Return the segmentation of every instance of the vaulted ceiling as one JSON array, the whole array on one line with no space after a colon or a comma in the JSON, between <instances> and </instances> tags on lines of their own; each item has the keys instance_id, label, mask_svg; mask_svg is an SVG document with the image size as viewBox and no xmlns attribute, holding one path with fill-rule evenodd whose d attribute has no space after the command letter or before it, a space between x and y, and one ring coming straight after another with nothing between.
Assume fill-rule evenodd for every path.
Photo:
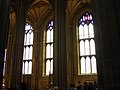
<instances>
[{"instance_id":1,"label":"vaulted ceiling","mask_svg":"<svg viewBox=\"0 0 120 90\"><path fill-rule=\"evenodd\" d=\"M50 3L46 0L36 0L36 1L32 3L28 11L27 19L31 21L32 22L39 22L46 17L47 14L47 16L51 15L53 10L52 11L52 7Z\"/></svg>"},{"instance_id":2,"label":"vaulted ceiling","mask_svg":"<svg viewBox=\"0 0 120 90\"><path fill-rule=\"evenodd\" d=\"M28 4L28 9L27 20L29 20L31 22L40 22L41 19L45 19L43 18L50 15L52 15L53 11L53 7L54 3L55 0L26 0L26 1ZM72 14L74 13L76 9L81 7L84 3L89 3L92 1L90 0L67 0L66 11L67 13ZM16 1L18 3L19 0L11 0L12 5L15 6L16 5Z\"/></svg>"}]
</instances>

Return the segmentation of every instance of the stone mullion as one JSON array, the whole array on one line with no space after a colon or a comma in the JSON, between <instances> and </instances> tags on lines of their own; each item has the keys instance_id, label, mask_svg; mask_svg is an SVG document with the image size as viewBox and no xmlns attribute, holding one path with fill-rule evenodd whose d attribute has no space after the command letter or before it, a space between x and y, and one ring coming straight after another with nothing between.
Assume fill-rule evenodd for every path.
<instances>
[{"instance_id":1,"label":"stone mullion","mask_svg":"<svg viewBox=\"0 0 120 90\"><path fill-rule=\"evenodd\" d=\"M14 32L15 32L14 41L14 50L13 48L14 52L13 50L14 54L13 57L14 57L12 61L11 78L10 83L11 81L11 85L19 85L21 83L22 77L22 67L23 61L22 63L23 59L23 55L24 41L25 24L26 21L25 20L26 12L25 3L26 5L25 1L21 0L19 1L18 2L18 6L15 8L17 8L16 11L16 22L17 20L16 24L16 28Z\"/></svg>"},{"instance_id":2,"label":"stone mullion","mask_svg":"<svg viewBox=\"0 0 120 90\"><path fill-rule=\"evenodd\" d=\"M0 3L0 44L1 42L0 47L0 90L2 86L3 77L3 73L4 61L5 47L6 49L7 40L8 26L9 19L8 21L9 13L9 11L8 13L9 9L9 1L7 0L1 0Z\"/></svg>"},{"instance_id":3,"label":"stone mullion","mask_svg":"<svg viewBox=\"0 0 120 90\"><path fill-rule=\"evenodd\" d=\"M54 11L55 22L53 23L55 23L54 27L55 25L54 34L54 43L53 41L54 47L54 52L53 56L54 54L53 60L54 58L53 64L54 62L54 69L53 73L54 71L53 77L54 81L53 79L54 87L58 88L58 90L61 90L66 89L67 85L67 58L66 54L67 56L66 51L66 21L65 23L66 17L65 18L66 14L66 7L65 9L66 5L66 0L55 0L55 13Z\"/></svg>"},{"instance_id":4,"label":"stone mullion","mask_svg":"<svg viewBox=\"0 0 120 90\"><path fill-rule=\"evenodd\" d=\"M33 43L34 41L33 46L33 62L32 60L33 64L33 66L32 73L33 71L32 76L32 80L31 84L33 89L36 90L38 90L39 74L39 65L40 61L39 63L39 58L40 52L39 54L40 50L40 44L39 46L40 42L39 43L40 39L40 35L39 28L36 26L34 26L34 31L33 29L34 33L34 39Z\"/></svg>"}]
</instances>

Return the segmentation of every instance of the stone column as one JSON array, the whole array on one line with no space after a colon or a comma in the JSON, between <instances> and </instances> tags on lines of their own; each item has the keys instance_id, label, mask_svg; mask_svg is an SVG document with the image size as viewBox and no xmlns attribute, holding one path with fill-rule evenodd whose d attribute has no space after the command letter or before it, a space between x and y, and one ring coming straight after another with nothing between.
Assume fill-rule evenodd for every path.
<instances>
[{"instance_id":1,"label":"stone column","mask_svg":"<svg viewBox=\"0 0 120 90\"><path fill-rule=\"evenodd\" d=\"M93 13L94 15L95 31L96 47L97 51L96 53L97 57L98 75L98 81L100 86L100 90L111 90L120 89L120 82L119 78L120 72L119 67L120 69L120 54L119 56L120 50L120 39L119 41L120 35L120 11L119 13L120 7L118 1L112 0L94 0L94 9Z\"/></svg>"},{"instance_id":2,"label":"stone column","mask_svg":"<svg viewBox=\"0 0 120 90\"><path fill-rule=\"evenodd\" d=\"M66 64L67 68L67 78L68 86L72 83L74 83L74 75L77 69L74 68L75 61L79 59L75 59L74 57L75 53L74 55L75 51L75 48L74 47L76 39L74 38L73 33L74 32L73 29L73 25L71 20L69 16L67 14L67 19L68 17L67 22L67 26L66 24L67 28L67 35L66 33L67 37L67 44L66 42L67 46L67 66Z\"/></svg>"},{"instance_id":3,"label":"stone column","mask_svg":"<svg viewBox=\"0 0 120 90\"><path fill-rule=\"evenodd\" d=\"M32 82L31 83L32 87L34 90L38 90L38 86L39 82L38 84L39 80L39 74L40 76L39 71L40 73L39 69L40 71L40 65L39 67L40 62L39 59L40 61L39 55L40 57L40 38L41 34L40 36L39 24L37 25L36 23L34 27L33 25L34 29L33 27L34 31L33 29L34 34L33 47L33 57L32 64L33 62L32 66L33 64L32 69L32 73L33 71L32 76Z\"/></svg>"},{"instance_id":4,"label":"stone column","mask_svg":"<svg viewBox=\"0 0 120 90\"><path fill-rule=\"evenodd\" d=\"M13 48L14 44L14 40L13 42L14 38L15 24L15 22L10 22L13 20L10 20L9 28L10 26L9 31L8 39L7 46L7 52L5 66L5 88L10 88L10 84L11 70L11 65L12 67L11 62L14 55L13 54L14 49L13 51L14 47ZM15 18L14 16L13 18ZM15 15L15 14L14 13L14 15Z\"/></svg>"},{"instance_id":5,"label":"stone column","mask_svg":"<svg viewBox=\"0 0 120 90\"><path fill-rule=\"evenodd\" d=\"M54 48L53 52L54 50L54 55L53 59L55 60L53 62L54 66L53 64L54 68L53 75L53 79L54 87L58 88L58 90L61 90L66 89L67 85L67 58L66 54L67 56L66 51L66 20L65 22L66 18L66 0L55 0L55 6L54 10L55 8L54 17L55 17L54 20L55 20L54 23L54 40L53 44Z\"/></svg>"},{"instance_id":6,"label":"stone column","mask_svg":"<svg viewBox=\"0 0 120 90\"><path fill-rule=\"evenodd\" d=\"M27 0L20 0L17 2L16 13L16 28L14 32L15 33L14 40L13 58L11 64L12 65L11 69L12 67L11 72L11 85L19 85L21 83L22 75L22 63L23 65L22 61L23 59L23 54L24 40L25 23L26 22L25 18L26 12L26 7L25 9L26 4L25 1Z\"/></svg>"},{"instance_id":7,"label":"stone column","mask_svg":"<svg viewBox=\"0 0 120 90\"><path fill-rule=\"evenodd\" d=\"M4 59L5 50L7 42L8 27L9 23L9 19L8 18L9 14L8 10L9 12L9 0L0 0L0 88L1 90L3 79L3 73Z\"/></svg>"}]
</instances>

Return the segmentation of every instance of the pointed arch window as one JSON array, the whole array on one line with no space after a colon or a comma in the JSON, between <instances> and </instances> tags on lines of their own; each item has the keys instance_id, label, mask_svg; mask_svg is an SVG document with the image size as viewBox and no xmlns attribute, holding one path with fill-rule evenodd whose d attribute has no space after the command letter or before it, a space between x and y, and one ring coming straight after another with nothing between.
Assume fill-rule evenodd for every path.
<instances>
[{"instance_id":1,"label":"pointed arch window","mask_svg":"<svg viewBox=\"0 0 120 90\"><path fill-rule=\"evenodd\" d=\"M23 62L22 73L25 74L31 74L32 72L32 58L33 44L33 30L32 26L28 23L26 23L25 28L24 42L24 46L23 57Z\"/></svg>"},{"instance_id":2,"label":"pointed arch window","mask_svg":"<svg viewBox=\"0 0 120 90\"><path fill-rule=\"evenodd\" d=\"M51 20L48 24L46 34L46 75L52 74L53 72L53 21Z\"/></svg>"},{"instance_id":3,"label":"pointed arch window","mask_svg":"<svg viewBox=\"0 0 120 90\"><path fill-rule=\"evenodd\" d=\"M96 52L95 48L94 33L93 23L92 14L88 13L86 13L80 18L79 23L79 28L78 30L79 38L80 54L80 66L81 74L97 74L96 63L96 56L95 58L96 53L95 50Z\"/></svg>"},{"instance_id":4,"label":"pointed arch window","mask_svg":"<svg viewBox=\"0 0 120 90\"><path fill-rule=\"evenodd\" d=\"M5 69L6 59L7 49L5 49L4 60L4 64L3 73L3 77L5 74Z\"/></svg>"},{"instance_id":5,"label":"pointed arch window","mask_svg":"<svg viewBox=\"0 0 120 90\"><path fill-rule=\"evenodd\" d=\"M4 63L3 72L3 80L2 85L4 88L5 84L5 71L6 63L6 59L7 49L5 49L4 59Z\"/></svg>"}]
</instances>

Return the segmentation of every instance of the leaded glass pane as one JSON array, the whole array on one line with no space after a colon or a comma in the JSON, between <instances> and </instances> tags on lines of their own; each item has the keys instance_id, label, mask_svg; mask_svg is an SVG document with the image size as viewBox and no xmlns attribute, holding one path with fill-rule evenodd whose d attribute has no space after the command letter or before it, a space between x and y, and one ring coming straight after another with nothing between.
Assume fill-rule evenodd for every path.
<instances>
[{"instance_id":1,"label":"leaded glass pane","mask_svg":"<svg viewBox=\"0 0 120 90\"><path fill-rule=\"evenodd\" d=\"M53 57L53 44L51 44L51 55L50 53L52 59Z\"/></svg>"},{"instance_id":2,"label":"leaded glass pane","mask_svg":"<svg viewBox=\"0 0 120 90\"><path fill-rule=\"evenodd\" d=\"M31 34L27 33L27 38L26 45L29 45L29 41L30 43L29 39L30 35Z\"/></svg>"},{"instance_id":3,"label":"leaded glass pane","mask_svg":"<svg viewBox=\"0 0 120 90\"><path fill-rule=\"evenodd\" d=\"M91 73L90 60L90 58L88 56L86 59L86 72L87 74Z\"/></svg>"},{"instance_id":4,"label":"leaded glass pane","mask_svg":"<svg viewBox=\"0 0 120 90\"><path fill-rule=\"evenodd\" d=\"M89 42L87 39L85 42L85 55L90 55L90 51Z\"/></svg>"},{"instance_id":5,"label":"leaded glass pane","mask_svg":"<svg viewBox=\"0 0 120 90\"><path fill-rule=\"evenodd\" d=\"M94 36L93 24L90 23L89 26L89 37L91 38L95 37Z\"/></svg>"},{"instance_id":6,"label":"leaded glass pane","mask_svg":"<svg viewBox=\"0 0 120 90\"><path fill-rule=\"evenodd\" d=\"M28 62L26 60L25 65L25 74L28 74Z\"/></svg>"},{"instance_id":7,"label":"leaded glass pane","mask_svg":"<svg viewBox=\"0 0 120 90\"><path fill-rule=\"evenodd\" d=\"M51 29L51 37L50 35L51 39L50 41L53 42L53 29Z\"/></svg>"},{"instance_id":8,"label":"leaded glass pane","mask_svg":"<svg viewBox=\"0 0 120 90\"><path fill-rule=\"evenodd\" d=\"M27 43L27 34L25 34L24 39L24 45L28 44Z\"/></svg>"},{"instance_id":9,"label":"leaded glass pane","mask_svg":"<svg viewBox=\"0 0 120 90\"><path fill-rule=\"evenodd\" d=\"M23 56L23 60L27 59L26 58L26 55L25 50L26 50L24 46Z\"/></svg>"},{"instance_id":10,"label":"leaded glass pane","mask_svg":"<svg viewBox=\"0 0 120 90\"><path fill-rule=\"evenodd\" d=\"M47 42L49 43L51 41L50 38L51 31L49 29L47 32Z\"/></svg>"},{"instance_id":11,"label":"leaded glass pane","mask_svg":"<svg viewBox=\"0 0 120 90\"><path fill-rule=\"evenodd\" d=\"M50 44L47 44L46 51L46 58L50 58L50 48L51 50Z\"/></svg>"},{"instance_id":12,"label":"leaded glass pane","mask_svg":"<svg viewBox=\"0 0 120 90\"><path fill-rule=\"evenodd\" d=\"M28 68L28 74L31 74L32 70L32 61L29 61L29 68L28 66L29 70Z\"/></svg>"},{"instance_id":13,"label":"leaded glass pane","mask_svg":"<svg viewBox=\"0 0 120 90\"><path fill-rule=\"evenodd\" d=\"M85 72L85 65L86 67L85 62L85 58L83 56L81 59L81 73L84 74Z\"/></svg>"},{"instance_id":14,"label":"leaded glass pane","mask_svg":"<svg viewBox=\"0 0 120 90\"><path fill-rule=\"evenodd\" d=\"M95 51L95 43L93 39L90 40L90 45L91 55L95 55L96 54Z\"/></svg>"},{"instance_id":15,"label":"leaded glass pane","mask_svg":"<svg viewBox=\"0 0 120 90\"><path fill-rule=\"evenodd\" d=\"M83 34L83 26L81 24L79 27L79 39L83 39L84 35Z\"/></svg>"},{"instance_id":16,"label":"leaded glass pane","mask_svg":"<svg viewBox=\"0 0 120 90\"><path fill-rule=\"evenodd\" d=\"M25 27L25 30L29 30L30 29L30 25L27 23Z\"/></svg>"},{"instance_id":17,"label":"leaded glass pane","mask_svg":"<svg viewBox=\"0 0 120 90\"><path fill-rule=\"evenodd\" d=\"M85 48L84 41L82 39L80 42L80 55L82 55L80 56L85 55Z\"/></svg>"},{"instance_id":18,"label":"leaded glass pane","mask_svg":"<svg viewBox=\"0 0 120 90\"><path fill-rule=\"evenodd\" d=\"M32 59L32 54L33 48L34 47L30 46L29 55L29 59Z\"/></svg>"},{"instance_id":19,"label":"leaded glass pane","mask_svg":"<svg viewBox=\"0 0 120 90\"><path fill-rule=\"evenodd\" d=\"M27 45L26 50L26 60L29 59L29 47Z\"/></svg>"},{"instance_id":20,"label":"leaded glass pane","mask_svg":"<svg viewBox=\"0 0 120 90\"><path fill-rule=\"evenodd\" d=\"M30 38L30 44L33 44L33 33L31 29Z\"/></svg>"},{"instance_id":21,"label":"leaded glass pane","mask_svg":"<svg viewBox=\"0 0 120 90\"><path fill-rule=\"evenodd\" d=\"M93 56L91 59L92 65L92 73L97 73L96 60L97 59Z\"/></svg>"},{"instance_id":22,"label":"leaded glass pane","mask_svg":"<svg viewBox=\"0 0 120 90\"><path fill-rule=\"evenodd\" d=\"M50 71L50 60L47 60L46 63L46 75L49 75Z\"/></svg>"},{"instance_id":23,"label":"leaded glass pane","mask_svg":"<svg viewBox=\"0 0 120 90\"><path fill-rule=\"evenodd\" d=\"M25 73L25 64L23 60L22 72L24 75Z\"/></svg>"},{"instance_id":24,"label":"leaded glass pane","mask_svg":"<svg viewBox=\"0 0 120 90\"><path fill-rule=\"evenodd\" d=\"M53 72L53 58L51 61L51 75Z\"/></svg>"},{"instance_id":25,"label":"leaded glass pane","mask_svg":"<svg viewBox=\"0 0 120 90\"><path fill-rule=\"evenodd\" d=\"M88 38L88 27L86 23L84 26L84 32L83 30L84 34L84 38Z\"/></svg>"}]
</instances>

